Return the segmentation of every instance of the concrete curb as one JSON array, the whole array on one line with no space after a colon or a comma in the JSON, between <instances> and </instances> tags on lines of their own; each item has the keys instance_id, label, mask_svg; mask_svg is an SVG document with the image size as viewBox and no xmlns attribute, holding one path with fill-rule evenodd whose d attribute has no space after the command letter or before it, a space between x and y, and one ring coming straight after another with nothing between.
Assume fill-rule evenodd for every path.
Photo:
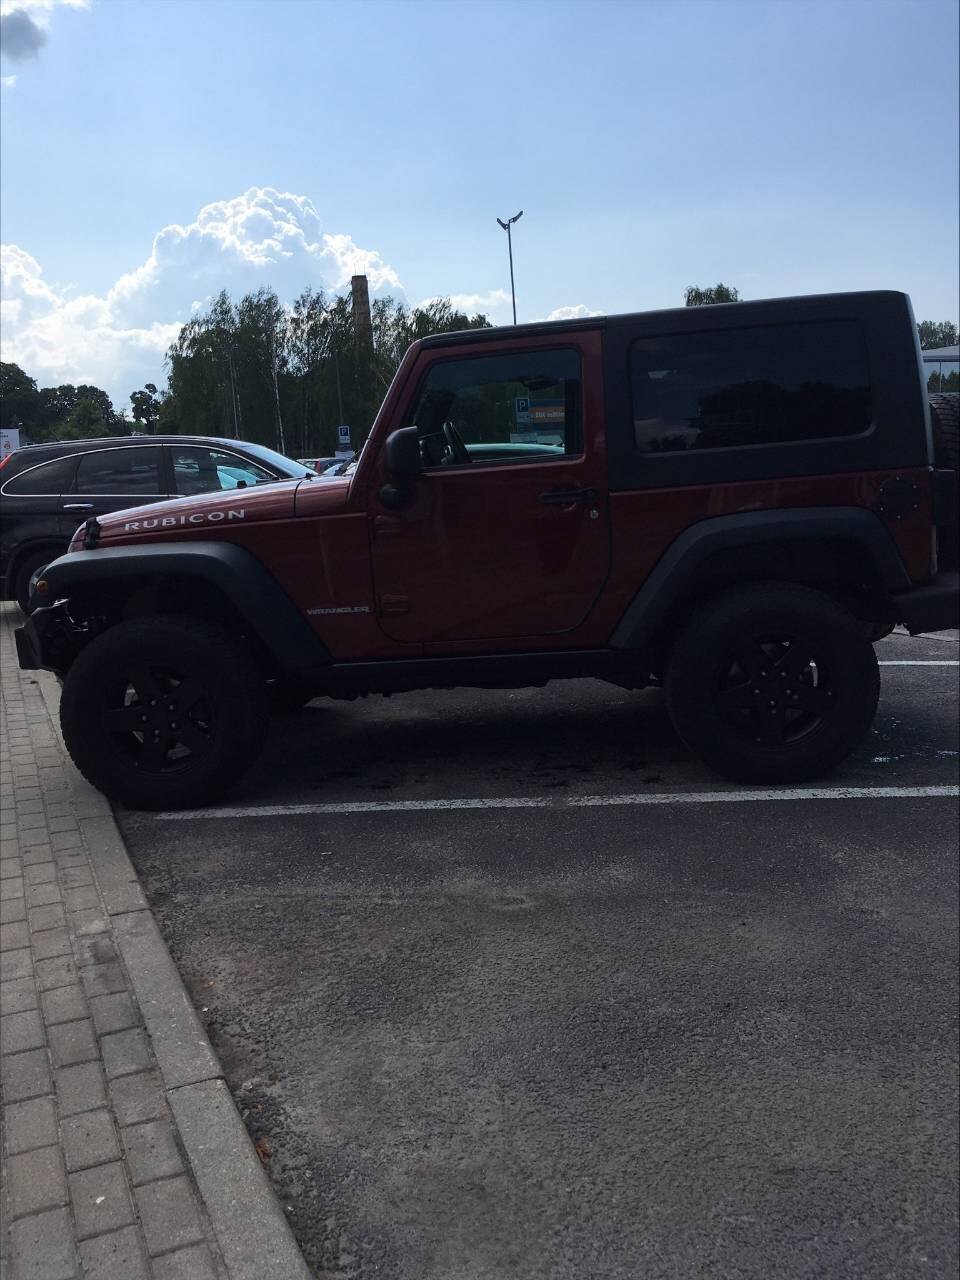
<instances>
[{"instance_id":1,"label":"concrete curb","mask_svg":"<svg viewBox=\"0 0 960 1280\"><path fill-rule=\"evenodd\" d=\"M231 1280L310 1280L311 1275L227 1087L220 1065L151 912L107 800L84 779L66 753L59 724L59 685L52 673L36 672L41 694L60 742L82 834L119 951L134 988L162 1078L164 1094L176 1120L183 1146Z\"/></svg>"}]
</instances>

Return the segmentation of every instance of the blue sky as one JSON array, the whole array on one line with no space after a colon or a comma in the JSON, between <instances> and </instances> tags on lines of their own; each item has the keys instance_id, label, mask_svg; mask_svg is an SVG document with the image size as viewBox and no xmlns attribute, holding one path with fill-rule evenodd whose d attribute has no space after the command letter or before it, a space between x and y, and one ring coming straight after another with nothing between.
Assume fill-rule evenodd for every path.
<instances>
[{"instance_id":1,"label":"blue sky","mask_svg":"<svg viewBox=\"0 0 960 1280\"><path fill-rule=\"evenodd\" d=\"M0 217L4 246L3 358L16 360L41 382L95 380L121 402L144 380L162 381L162 351L192 308L224 286L235 292L272 282L287 300L305 283L341 287L355 265L365 266L380 289L415 303L435 295L461 295L502 323L510 319L506 244L494 218L525 210L514 239L519 319L535 319L572 306L607 313L681 304L684 285L732 282L747 297L876 287L908 290L920 318L956 320L958 312L958 21L955 0L634 0L352 1L274 0L0 0L6 23L17 8L42 32L34 56L3 57ZM5 52L21 54L22 23Z\"/></svg>"}]
</instances>

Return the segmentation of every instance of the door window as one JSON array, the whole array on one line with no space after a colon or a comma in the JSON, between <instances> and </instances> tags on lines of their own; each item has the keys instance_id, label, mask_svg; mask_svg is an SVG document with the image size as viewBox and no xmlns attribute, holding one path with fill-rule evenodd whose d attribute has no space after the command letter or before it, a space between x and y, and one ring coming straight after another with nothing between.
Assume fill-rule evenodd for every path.
<instances>
[{"instance_id":1,"label":"door window","mask_svg":"<svg viewBox=\"0 0 960 1280\"><path fill-rule=\"evenodd\" d=\"M250 460L233 453L212 448L195 446L171 447L175 490L180 496L237 489L275 481L279 477Z\"/></svg>"},{"instance_id":2,"label":"door window","mask_svg":"<svg viewBox=\"0 0 960 1280\"><path fill-rule=\"evenodd\" d=\"M422 462L426 469L474 464L509 463L557 459L582 453L580 354L570 349L546 350L532 349L462 360L438 361L429 368L408 423L418 428Z\"/></svg>"},{"instance_id":3,"label":"door window","mask_svg":"<svg viewBox=\"0 0 960 1280\"><path fill-rule=\"evenodd\" d=\"M77 463L76 454L31 467L9 480L3 487L2 492L7 495L56 496L69 489Z\"/></svg>"},{"instance_id":4,"label":"door window","mask_svg":"<svg viewBox=\"0 0 960 1280\"><path fill-rule=\"evenodd\" d=\"M133 497L162 495L163 491L161 483L161 448L157 446L132 446L89 453L82 457L77 471L76 490L77 494L129 496Z\"/></svg>"}]
</instances>

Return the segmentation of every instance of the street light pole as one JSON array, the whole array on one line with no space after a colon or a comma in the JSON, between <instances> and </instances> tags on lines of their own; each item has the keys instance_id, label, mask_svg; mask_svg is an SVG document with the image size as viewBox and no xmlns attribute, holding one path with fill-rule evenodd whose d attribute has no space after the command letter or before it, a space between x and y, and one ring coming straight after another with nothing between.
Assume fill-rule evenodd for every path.
<instances>
[{"instance_id":1,"label":"street light pole","mask_svg":"<svg viewBox=\"0 0 960 1280\"><path fill-rule=\"evenodd\" d=\"M507 232L508 240L508 248L510 268L511 290L513 317L513 322L515 326L517 322L512 247L511 226L521 218L524 210L520 210L517 214L505 221L497 218L498 224Z\"/></svg>"}]
</instances>

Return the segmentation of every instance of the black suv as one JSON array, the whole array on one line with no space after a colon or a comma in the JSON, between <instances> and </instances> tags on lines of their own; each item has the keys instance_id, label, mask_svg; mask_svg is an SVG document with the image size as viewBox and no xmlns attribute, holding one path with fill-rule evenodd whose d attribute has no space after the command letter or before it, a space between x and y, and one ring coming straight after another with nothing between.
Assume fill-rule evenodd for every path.
<instances>
[{"instance_id":1,"label":"black suv","mask_svg":"<svg viewBox=\"0 0 960 1280\"><path fill-rule=\"evenodd\" d=\"M0 599L15 599L26 612L31 580L36 570L64 552L75 529L88 518L175 497L232 490L287 479L302 479L316 473L268 448L246 441L190 436L133 436L51 443L21 448L0 462Z\"/></svg>"}]
</instances>

